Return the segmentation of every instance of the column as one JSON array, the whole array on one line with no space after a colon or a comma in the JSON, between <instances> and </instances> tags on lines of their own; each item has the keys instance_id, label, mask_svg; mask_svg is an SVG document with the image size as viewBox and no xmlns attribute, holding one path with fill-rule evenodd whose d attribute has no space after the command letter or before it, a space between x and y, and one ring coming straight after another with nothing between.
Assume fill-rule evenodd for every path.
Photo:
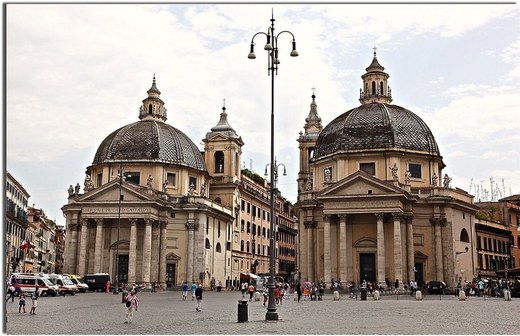
<instances>
[{"instance_id":1,"label":"column","mask_svg":"<svg viewBox=\"0 0 520 336\"><path fill-rule=\"evenodd\" d=\"M347 255L346 248L347 250L346 241L346 228L347 214L342 214L338 216L340 220L339 227L339 233L340 237L339 238L340 244L339 263L340 271L339 273L343 288L347 288L345 287L347 280L347 260L346 253Z\"/></svg>"},{"instance_id":2,"label":"column","mask_svg":"<svg viewBox=\"0 0 520 336\"><path fill-rule=\"evenodd\" d=\"M160 239L159 262L159 273L158 280L160 284L161 288L166 289L166 255L167 245L166 230L168 223L166 220L160 222Z\"/></svg>"},{"instance_id":3,"label":"column","mask_svg":"<svg viewBox=\"0 0 520 336\"><path fill-rule=\"evenodd\" d=\"M312 240L313 221L304 221L305 233L305 271L302 275L302 283L306 280L312 280L316 281L318 280L313 278L312 267L313 260L312 257L312 251L314 247Z\"/></svg>"},{"instance_id":4,"label":"column","mask_svg":"<svg viewBox=\"0 0 520 336\"><path fill-rule=\"evenodd\" d=\"M353 222L348 218L352 218L352 216L348 215L346 220L346 258L347 272L346 277L347 275L347 281L351 281L354 279L353 274L354 276L353 263Z\"/></svg>"},{"instance_id":5,"label":"column","mask_svg":"<svg viewBox=\"0 0 520 336\"><path fill-rule=\"evenodd\" d=\"M79 275L87 274L86 261L87 261L86 254L86 249L88 241L87 239L88 235L88 219L86 218L82 218L81 221L81 229L80 244L79 248L80 248L78 264L79 264L77 270Z\"/></svg>"},{"instance_id":6,"label":"column","mask_svg":"<svg viewBox=\"0 0 520 336\"><path fill-rule=\"evenodd\" d=\"M385 268L386 264L385 255L385 248L384 227L383 223L384 217L384 213L377 213L375 214L377 221L377 282L383 284L386 288L385 277L386 279Z\"/></svg>"},{"instance_id":7,"label":"column","mask_svg":"<svg viewBox=\"0 0 520 336\"><path fill-rule=\"evenodd\" d=\"M324 247L324 282L327 283L332 280L331 279L331 275L330 244L330 215L325 215L323 216L324 226L324 243L323 241Z\"/></svg>"},{"instance_id":8,"label":"column","mask_svg":"<svg viewBox=\"0 0 520 336\"><path fill-rule=\"evenodd\" d=\"M186 277L188 281L194 281L198 280L194 278L194 270L193 266L194 256L194 232L195 224L191 218L186 224L186 228L188 231L188 235L187 258L187 262L186 266L187 268L186 272L187 276Z\"/></svg>"},{"instance_id":9,"label":"column","mask_svg":"<svg viewBox=\"0 0 520 336\"><path fill-rule=\"evenodd\" d=\"M406 229L407 235L407 239L406 243L407 247L408 273L408 284L412 279L415 280L414 267L414 253L413 230L413 224L412 226L413 219L413 215L406 215L405 218L406 223L407 227Z\"/></svg>"},{"instance_id":10,"label":"column","mask_svg":"<svg viewBox=\"0 0 520 336\"><path fill-rule=\"evenodd\" d=\"M145 219L145 231L144 235L143 254L143 262L142 266L143 270L143 277L142 281L148 288L150 284L150 272L151 250L151 243L152 237L151 232L151 228L153 220L151 219Z\"/></svg>"},{"instance_id":11,"label":"column","mask_svg":"<svg viewBox=\"0 0 520 336\"><path fill-rule=\"evenodd\" d=\"M158 261L159 253L160 236L159 227L159 221L154 221L152 228L152 234L151 257L151 263L150 282L158 282L158 271L159 259Z\"/></svg>"},{"instance_id":12,"label":"column","mask_svg":"<svg viewBox=\"0 0 520 336\"><path fill-rule=\"evenodd\" d=\"M102 229L103 219L95 219L96 225L95 247L94 260L94 272L99 273L101 272L101 262L102 242Z\"/></svg>"},{"instance_id":13,"label":"column","mask_svg":"<svg viewBox=\"0 0 520 336\"><path fill-rule=\"evenodd\" d=\"M131 285L136 282L136 274L137 240L137 219L133 218L130 218L130 234L129 251L128 274L128 283Z\"/></svg>"},{"instance_id":14,"label":"column","mask_svg":"<svg viewBox=\"0 0 520 336\"><path fill-rule=\"evenodd\" d=\"M434 218L430 220L434 226L435 236L435 263L436 275L435 279L443 281L443 272L442 251L442 247L441 226L446 222L446 218Z\"/></svg>"},{"instance_id":15,"label":"column","mask_svg":"<svg viewBox=\"0 0 520 336\"><path fill-rule=\"evenodd\" d=\"M394 280L399 278L400 286L401 288L403 283L402 268L402 255L401 250L402 252L401 237L401 219L402 213L393 213L394 223Z\"/></svg>"}]
</instances>

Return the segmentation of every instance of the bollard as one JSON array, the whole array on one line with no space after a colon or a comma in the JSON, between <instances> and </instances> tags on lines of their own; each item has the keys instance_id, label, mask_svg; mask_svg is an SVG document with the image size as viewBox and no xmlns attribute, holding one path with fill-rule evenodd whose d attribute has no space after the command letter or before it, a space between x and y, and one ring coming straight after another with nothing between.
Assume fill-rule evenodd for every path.
<instances>
[{"instance_id":1,"label":"bollard","mask_svg":"<svg viewBox=\"0 0 520 336\"><path fill-rule=\"evenodd\" d=\"M246 300L238 300L238 323L247 322L248 322L248 301Z\"/></svg>"},{"instance_id":2,"label":"bollard","mask_svg":"<svg viewBox=\"0 0 520 336\"><path fill-rule=\"evenodd\" d=\"M362 288L361 291L361 301L366 301L367 299L367 290L364 288Z\"/></svg>"},{"instance_id":3,"label":"bollard","mask_svg":"<svg viewBox=\"0 0 520 336\"><path fill-rule=\"evenodd\" d=\"M374 300L380 300L380 292L377 290L376 289L373 293L373 296Z\"/></svg>"},{"instance_id":4,"label":"bollard","mask_svg":"<svg viewBox=\"0 0 520 336\"><path fill-rule=\"evenodd\" d=\"M465 301L466 299L466 295L464 291L465 290L459 290L458 297L460 302L461 301Z\"/></svg>"},{"instance_id":5,"label":"bollard","mask_svg":"<svg viewBox=\"0 0 520 336\"><path fill-rule=\"evenodd\" d=\"M340 296L338 291L334 291L333 294L333 300L335 301L340 299Z\"/></svg>"},{"instance_id":6,"label":"bollard","mask_svg":"<svg viewBox=\"0 0 520 336\"><path fill-rule=\"evenodd\" d=\"M260 301L260 297L261 297L260 293L258 291L254 293L254 297L255 301Z\"/></svg>"},{"instance_id":7,"label":"bollard","mask_svg":"<svg viewBox=\"0 0 520 336\"><path fill-rule=\"evenodd\" d=\"M507 289L503 291L504 299L506 301L511 301L511 294L510 290L507 290Z\"/></svg>"},{"instance_id":8,"label":"bollard","mask_svg":"<svg viewBox=\"0 0 520 336\"><path fill-rule=\"evenodd\" d=\"M417 292L416 290L416 300L422 300L423 298L422 293L419 289Z\"/></svg>"}]
</instances>

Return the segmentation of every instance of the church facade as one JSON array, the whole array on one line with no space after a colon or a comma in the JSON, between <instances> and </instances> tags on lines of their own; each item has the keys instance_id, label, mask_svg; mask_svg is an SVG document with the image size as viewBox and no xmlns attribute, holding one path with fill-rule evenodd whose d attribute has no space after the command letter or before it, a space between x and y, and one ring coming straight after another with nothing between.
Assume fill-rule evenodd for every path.
<instances>
[{"instance_id":1,"label":"church facade","mask_svg":"<svg viewBox=\"0 0 520 336\"><path fill-rule=\"evenodd\" d=\"M443 171L445 165L434 137L427 125L415 113L392 103L392 93L388 83L389 76L380 64L374 51L373 59L362 78L359 100L361 105L340 115L323 128L314 95L304 127L298 139L299 144L300 166L298 176L298 200L295 207L298 217L299 247L298 264L302 281L323 281L328 285L337 280L344 285L348 281L359 283L364 280L385 285L398 279L401 284L413 280L422 283L432 280L442 280L452 287L459 278L471 280L475 269L475 255L464 251L474 251L474 216L478 209L473 203L473 196L460 189L451 187L451 179Z\"/></svg>"}]
</instances>

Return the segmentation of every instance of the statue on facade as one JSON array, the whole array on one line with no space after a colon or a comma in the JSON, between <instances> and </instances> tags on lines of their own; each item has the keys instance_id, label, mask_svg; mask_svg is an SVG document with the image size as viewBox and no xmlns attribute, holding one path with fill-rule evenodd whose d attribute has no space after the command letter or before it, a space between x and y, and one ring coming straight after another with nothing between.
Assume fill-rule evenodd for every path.
<instances>
[{"instance_id":1,"label":"statue on facade","mask_svg":"<svg viewBox=\"0 0 520 336\"><path fill-rule=\"evenodd\" d=\"M307 180L307 191L311 191L312 189L313 182L312 181L312 177L310 174Z\"/></svg>"},{"instance_id":2,"label":"statue on facade","mask_svg":"<svg viewBox=\"0 0 520 336\"><path fill-rule=\"evenodd\" d=\"M78 196L79 194L80 189L80 185L81 184L77 183L74 190L75 196Z\"/></svg>"},{"instance_id":3,"label":"statue on facade","mask_svg":"<svg viewBox=\"0 0 520 336\"><path fill-rule=\"evenodd\" d=\"M434 171L432 178L432 184L433 186L437 186L437 182L438 178L435 172Z\"/></svg>"},{"instance_id":4,"label":"statue on facade","mask_svg":"<svg viewBox=\"0 0 520 336\"><path fill-rule=\"evenodd\" d=\"M397 163L394 163L394 166L391 168L390 168L393 180L398 180L398 176L397 172L398 170Z\"/></svg>"},{"instance_id":5,"label":"statue on facade","mask_svg":"<svg viewBox=\"0 0 520 336\"><path fill-rule=\"evenodd\" d=\"M166 179L163 184L163 190L161 191L166 192L167 192L168 182Z\"/></svg>"},{"instance_id":6,"label":"statue on facade","mask_svg":"<svg viewBox=\"0 0 520 336\"><path fill-rule=\"evenodd\" d=\"M205 183L202 183L200 191L200 196L205 197L206 190Z\"/></svg>"},{"instance_id":7,"label":"statue on facade","mask_svg":"<svg viewBox=\"0 0 520 336\"><path fill-rule=\"evenodd\" d=\"M408 185L410 184L411 176L411 174L408 169L405 173L405 184Z\"/></svg>"},{"instance_id":8,"label":"statue on facade","mask_svg":"<svg viewBox=\"0 0 520 336\"><path fill-rule=\"evenodd\" d=\"M68 196L70 197L74 195L74 189L72 185L70 185L68 189Z\"/></svg>"},{"instance_id":9,"label":"statue on facade","mask_svg":"<svg viewBox=\"0 0 520 336\"><path fill-rule=\"evenodd\" d=\"M452 180L453 179L449 177L446 173L443 179L443 186L447 188L449 187L450 183Z\"/></svg>"},{"instance_id":10,"label":"statue on facade","mask_svg":"<svg viewBox=\"0 0 520 336\"><path fill-rule=\"evenodd\" d=\"M85 180L84 183L84 190L85 192L89 192L89 191L94 189L94 185L90 176L91 175L86 174Z\"/></svg>"},{"instance_id":11,"label":"statue on facade","mask_svg":"<svg viewBox=\"0 0 520 336\"><path fill-rule=\"evenodd\" d=\"M192 196L193 195L194 195L195 186L193 182L191 182L189 186L189 190L188 195Z\"/></svg>"},{"instance_id":12,"label":"statue on facade","mask_svg":"<svg viewBox=\"0 0 520 336\"><path fill-rule=\"evenodd\" d=\"M326 167L324 172L325 178L325 183L329 183L332 182L332 174L331 169L330 167Z\"/></svg>"},{"instance_id":13,"label":"statue on facade","mask_svg":"<svg viewBox=\"0 0 520 336\"><path fill-rule=\"evenodd\" d=\"M152 189L153 185L153 176L150 174L147 179L147 187L150 189Z\"/></svg>"}]
</instances>

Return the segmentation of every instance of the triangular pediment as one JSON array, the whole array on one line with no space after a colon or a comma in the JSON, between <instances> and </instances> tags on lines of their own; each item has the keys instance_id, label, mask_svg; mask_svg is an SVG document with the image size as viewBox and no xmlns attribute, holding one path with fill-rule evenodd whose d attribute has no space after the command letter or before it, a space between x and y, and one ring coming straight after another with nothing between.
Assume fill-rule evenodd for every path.
<instances>
[{"instance_id":1,"label":"triangular pediment","mask_svg":"<svg viewBox=\"0 0 520 336\"><path fill-rule=\"evenodd\" d=\"M378 195L405 195L409 194L404 190L388 182L380 180L373 176L362 171L358 171L330 185L317 194L317 198L325 198L343 196Z\"/></svg>"},{"instance_id":2,"label":"triangular pediment","mask_svg":"<svg viewBox=\"0 0 520 336\"><path fill-rule=\"evenodd\" d=\"M115 201L119 200L120 195L123 195L123 199L126 201L152 201L156 198L147 192L147 190L139 186L133 184L129 182L125 182L120 185L116 179L82 195L75 201L79 202L100 201Z\"/></svg>"}]
</instances>

